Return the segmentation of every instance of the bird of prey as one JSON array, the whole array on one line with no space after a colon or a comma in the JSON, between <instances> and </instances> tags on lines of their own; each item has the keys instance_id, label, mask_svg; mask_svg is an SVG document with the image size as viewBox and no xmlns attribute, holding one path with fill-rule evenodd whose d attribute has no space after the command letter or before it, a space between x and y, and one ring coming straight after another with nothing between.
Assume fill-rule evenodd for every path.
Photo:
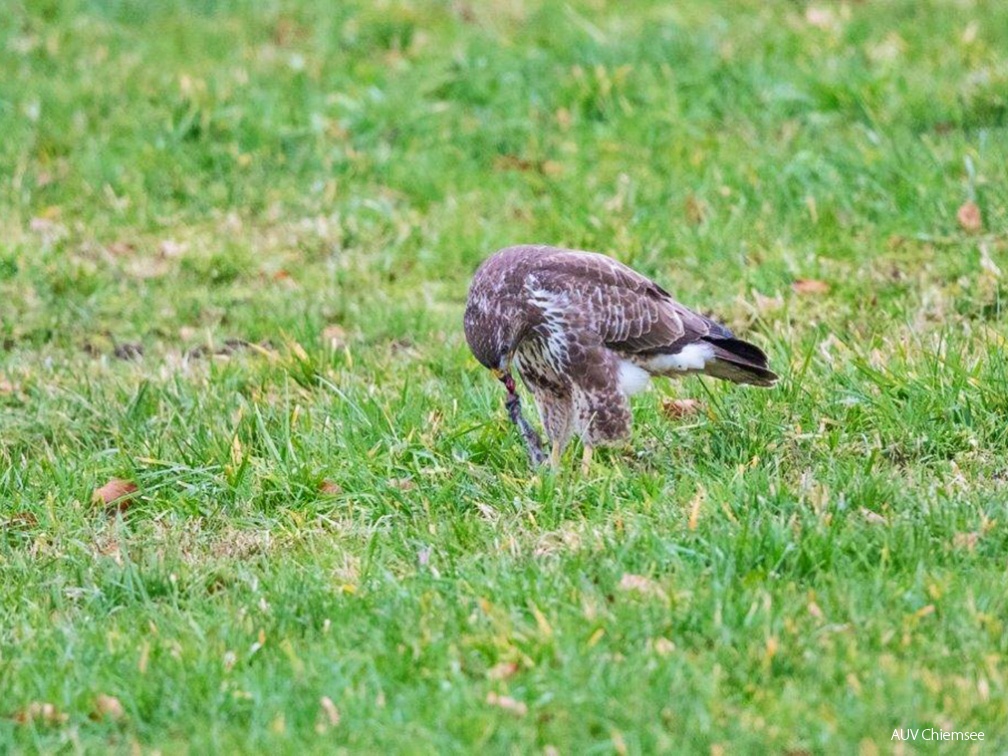
<instances>
[{"instance_id":1,"label":"bird of prey","mask_svg":"<svg viewBox=\"0 0 1008 756\"><path fill-rule=\"evenodd\" d=\"M631 418L628 397L646 387L652 376L679 376L699 373L734 382L769 387L777 380L762 349L738 338L726 327L679 304L659 285L621 263L602 254L543 246L521 245L499 250L479 267L470 286L464 317L465 336L475 358L507 386L511 419L521 427L534 462L546 457L536 449L538 437L522 419L510 367L514 367L534 399L551 448L550 461L557 467L561 452L575 433L584 443L583 470L587 470L594 446L622 441L630 434Z\"/></svg>"}]
</instances>

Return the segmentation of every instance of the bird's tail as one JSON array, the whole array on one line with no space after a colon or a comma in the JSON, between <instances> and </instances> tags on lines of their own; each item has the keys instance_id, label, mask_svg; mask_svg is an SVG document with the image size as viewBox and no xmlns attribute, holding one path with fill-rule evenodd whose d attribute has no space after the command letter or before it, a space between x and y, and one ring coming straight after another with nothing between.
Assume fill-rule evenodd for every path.
<instances>
[{"instance_id":1,"label":"bird's tail","mask_svg":"<svg viewBox=\"0 0 1008 756\"><path fill-rule=\"evenodd\" d=\"M703 371L707 375L737 383L743 383L765 387L773 386L779 377L769 369L767 357L763 351L751 343L735 338L721 338L709 336L703 340L713 348L715 359L707 362Z\"/></svg>"}]
</instances>

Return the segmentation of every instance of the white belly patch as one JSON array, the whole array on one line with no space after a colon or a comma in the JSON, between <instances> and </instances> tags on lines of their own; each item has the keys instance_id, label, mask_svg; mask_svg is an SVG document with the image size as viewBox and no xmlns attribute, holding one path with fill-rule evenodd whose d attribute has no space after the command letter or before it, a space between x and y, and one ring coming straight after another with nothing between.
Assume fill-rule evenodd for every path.
<instances>
[{"instance_id":1,"label":"white belly patch","mask_svg":"<svg viewBox=\"0 0 1008 756\"><path fill-rule=\"evenodd\" d=\"M679 352L675 354L659 355L654 357L648 362L648 366L651 371L658 373L677 371L681 372L692 371L702 371L708 362L714 359L714 351L711 345L704 343L694 343L686 346Z\"/></svg>"},{"instance_id":2,"label":"white belly patch","mask_svg":"<svg viewBox=\"0 0 1008 756\"><path fill-rule=\"evenodd\" d=\"M618 385L619 389L624 395L629 396L639 392L647 387L650 379L650 375L647 371L631 362L626 360L621 360L619 365L618 380Z\"/></svg>"}]
</instances>

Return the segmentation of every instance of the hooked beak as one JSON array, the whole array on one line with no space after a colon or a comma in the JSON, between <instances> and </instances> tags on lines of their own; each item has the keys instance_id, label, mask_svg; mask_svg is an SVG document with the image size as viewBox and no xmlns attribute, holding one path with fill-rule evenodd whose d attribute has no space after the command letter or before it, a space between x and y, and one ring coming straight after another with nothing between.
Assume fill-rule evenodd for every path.
<instances>
[{"instance_id":1,"label":"hooked beak","mask_svg":"<svg viewBox=\"0 0 1008 756\"><path fill-rule=\"evenodd\" d=\"M508 393L512 395L516 393L515 382L509 371L498 368L492 368L491 370L494 376L505 385Z\"/></svg>"}]
</instances>

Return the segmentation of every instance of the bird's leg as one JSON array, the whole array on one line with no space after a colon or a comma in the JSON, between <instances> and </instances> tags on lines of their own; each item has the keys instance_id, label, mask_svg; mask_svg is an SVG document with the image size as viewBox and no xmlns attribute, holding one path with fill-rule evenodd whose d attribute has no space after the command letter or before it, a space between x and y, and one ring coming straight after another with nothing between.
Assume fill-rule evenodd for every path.
<instances>
[{"instance_id":1,"label":"bird's leg","mask_svg":"<svg viewBox=\"0 0 1008 756\"><path fill-rule=\"evenodd\" d=\"M585 443L583 450L581 469L582 475L587 475L590 469L591 462L592 458L593 448Z\"/></svg>"},{"instance_id":2,"label":"bird's leg","mask_svg":"<svg viewBox=\"0 0 1008 756\"><path fill-rule=\"evenodd\" d=\"M562 448L559 439L553 441L550 457L550 462L551 466L555 471L558 470L560 465Z\"/></svg>"}]
</instances>

